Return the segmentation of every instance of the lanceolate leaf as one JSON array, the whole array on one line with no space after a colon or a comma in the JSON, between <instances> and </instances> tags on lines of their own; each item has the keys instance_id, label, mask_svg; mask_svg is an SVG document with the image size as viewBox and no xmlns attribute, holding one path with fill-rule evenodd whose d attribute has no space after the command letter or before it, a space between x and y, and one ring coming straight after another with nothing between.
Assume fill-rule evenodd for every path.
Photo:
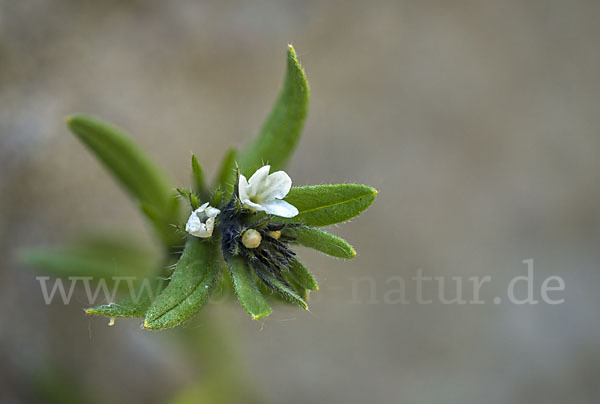
<instances>
[{"instance_id":1,"label":"lanceolate leaf","mask_svg":"<svg viewBox=\"0 0 600 404\"><path fill-rule=\"evenodd\" d=\"M119 130L91 117L77 115L67 118L67 123L72 132L88 147L112 174L139 202L144 208L147 215L152 221L163 240L169 242L173 240L173 234L169 226L176 222L177 202L173 200L172 188L162 172L138 147L129 137ZM152 215L147 214L152 211Z\"/></svg>"},{"instance_id":2,"label":"lanceolate leaf","mask_svg":"<svg viewBox=\"0 0 600 404\"><path fill-rule=\"evenodd\" d=\"M284 276L287 281L294 289L299 296L306 302L308 302L309 296L309 290L298 283L294 277L288 272L288 273L284 274Z\"/></svg>"},{"instance_id":3,"label":"lanceolate leaf","mask_svg":"<svg viewBox=\"0 0 600 404\"><path fill-rule=\"evenodd\" d=\"M294 280L301 286L306 289L318 291L319 287L314 277L306 267L301 263L297 260L293 260L289 271Z\"/></svg>"},{"instance_id":4,"label":"lanceolate leaf","mask_svg":"<svg viewBox=\"0 0 600 404\"><path fill-rule=\"evenodd\" d=\"M204 202L208 197L208 190L207 190L203 171L196 157L192 154L192 169L194 180L194 185L195 191L199 194Z\"/></svg>"},{"instance_id":5,"label":"lanceolate leaf","mask_svg":"<svg viewBox=\"0 0 600 404\"><path fill-rule=\"evenodd\" d=\"M216 180L215 188L220 190L223 194L221 198L228 200L231 195L233 191L236 178L236 160L237 152L234 148L230 148L227 152L223 158Z\"/></svg>"},{"instance_id":6,"label":"lanceolate leaf","mask_svg":"<svg viewBox=\"0 0 600 404\"><path fill-rule=\"evenodd\" d=\"M308 310L307 304L303 298L299 296L293 288L275 277L275 276L267 272L257 272L257 274L265 283L265 284L278 293L287 301L298 305L302 307L306 310Z\"/></svg>"},{"instance_id":7,"label":"lanceolate leaf","mask_svg":"<svg viewBox=\"0 0 600 404\"><path fill-rule=\"evenodd\" d=\"M24 250L19 253L22 260L46 273L60 277L90 276L95 280L104 279L109 280L113 277L142 276L149 274L154 267L158 255L147 249L121 238L112 239L95 237L81 240L71 246L55 248L40 248Z\"/></svg>"},{"instance_id":8,"label":"lanceolate leaf","mask_svg":"<svg viewBox=\"0 0 600 404\"><path fill-rule=\"evenodd\" d=\"M285 200L295 206L299 211L298 215L289 219L282 219L283 221L292 222L300 222L307 225L320 227L342 222L346 221L358 215L368 207L373 201L377 195L377 191L373 188L364 185L354 184L339 184L337 185L324 185L297 187L292 187Z\"/></svg>"},{"instance_id":9,"label":"lanceolate leaf","mask_svg":"<svg viewBox=\"0 0 600 404\"><path fill-rule=\"evenodd\" d=\"M149 221L158 236L166 246L172 246L181 245L181 236L177 234L176 229L173 225L178 221L176 214L178 207L178 199L173 197L171 211L173 215L165 216L165 212L159 211L156 207L151 204L142 202L138 205L142 213Z\"/></svg>"},{"instance_id":10,"label":"lanceolate leaf","mask_svg":"<svg viewBox=\"0 0 600 404\"><path fill-rule=\"evenodd\" d=\"M226 260L232 279L235 292L237 297L241 304L250 316L254 319L258 319L270 315L271 308L257 288L253 275L244 259L240 256L227 256Z\"/></svg>"},{"instance_id":11,"label":"lanceolate leaf","mask_svg":"<svg viewBox=\"0 0 600 404\"><path fill-rule=\"evenodd\" d=\"M123 132L100 121L86 116L72 116L67 119L67 124L73 132L102 162L106 167L122 184L129 191L142 202L152 205L162 211L166 211L171 208L172 191L164 175L154 164Z\"/></svg>"},{"instance_id":12,"label":"lanceolate leaf","mask_svg":"<svg viewBox=\"0 0 600 404\"><path fill-rule=\"evenodd\" d=\"M101 315L111 317L144 317L154 298L159 295L166 281L158 280L153 280L146 278L142 282L136 283L132 282L133 289L128 289L127 293L123 298L116 302L101 305L86 309L86 313L92 315Z\"/></svg>"},{"instance_id":13,"label":"lanceolate leaf","mask_svg":"<svg viewBox=\"0 0 600 404\"><path fill-rule=\"evenodd\" d=\"M156 299L148 310L144 324L144 328L159 329L173 327L188 319L198 312L207 302L219 278L222 262L217 244L211 240L205 240L193 237L188 239L182 255L178 262L174 273L169 284L165 289Z\"/></svg>"},{"instance_id":14,"label":"lanceolate leaf","mask_svg":"<svg viewBox=\"0 0 600 404\"><path fill-rule=\"evenodd\" d=\"M152 301L148 295L142 295L136 304L128 295L118 302L105 304L91 308L85 309L86 314L111 317L132 318L145 318L146 312Z\"/></svg>"},{"instance_id":15,"label":"lanceolate leaf","mask_svg":"<svg viewBox=\"0 0 600 404\"><path fill-rule=\"evenodd\" d=\"M340 258L350 259L356 257L356 252L353 247L344 240L327 232L316 228L305 226L300 227L288 229L285 234L295 237L297 239L293 242L307 247L312 248L329 255Z\"/></svg>"},{"instance_id":16,"label":"lanceolate leaf","mask_svg":"<svg viewBox=\"0 0 600 404\"><path fill-rule=\"evenodd\" d=\"M256 140L247 148L241 157L239 163L242 174L249 176L264 164L269 163L274 171L284 168L295 148L302 131L308 108L309 98L309 87L304 73L297 59L294 48L289 44L287 55L287 69L283 87L273 109Z\"/></svg>"}]
</instances>

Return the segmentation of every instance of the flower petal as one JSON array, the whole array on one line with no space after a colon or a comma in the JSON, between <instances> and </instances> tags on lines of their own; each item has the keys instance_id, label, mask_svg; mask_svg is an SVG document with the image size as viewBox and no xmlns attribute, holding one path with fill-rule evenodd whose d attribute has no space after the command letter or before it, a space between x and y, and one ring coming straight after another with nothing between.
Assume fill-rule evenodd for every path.
<instances>
[{"instance_id":1,"label":"flower petal","mask_svg":"<svg viewBox=\"0 0 600 404\"><path fill-rule=\"evenodd\" d=\"M290 218L296 216L299 212L297 208L289 203L285 201L281 200L272 200L265 203L262 203L261 206L266 213L271 214L282 217Z\"/></svg>"},{"instance_id":2,"label":"flower petal","mask_svg":"<svg viewBox=\"0 0 600 404\"><path fill-rule=\"evenodd\" d=\"M190 234L197 237L207 238L212 236L213 230L214 230L215 218L221 211L208 205L210 204L207 202L192 212L186 224L185 230Z\"/></svg>"},{"instance_id":3,"label":"flower petal","mask_svg":"<svg viewBox=\"0 0 600 404\"><path fill-rule=\"evenodd\" d=\"M267 181L270 169L270 165L265 165L257 170L250 178L248 181L249 186L247 191L250 198L256 195L264 188L268 186Z\"/></svg>"},{"instance_id":4,"label":"flower petal","mask_svg":"<svg viewBox=\"0 0 600 404\"><path fill-rule=\"evenodd\" d=\"M191 234L199 230L202 224L200 219L196 213L195 210L190 216L186 224L186 231Z\"/></svg>"},{"instance_id":5,"label":"flower petal","mask_svg":"<svg viewBox=\"0 0 600 404\"><path fill-rule=\"evenodd\" d=\"M213 232L214 225L214 221L213 217L208 219L212 221L210 224L210 228L208 228L207 224L201 222L201 221L197 214L194 211L186 224L186 232L194 236L199 237L206 238L211 236Z\"/></svg>"},{"instance_id":6,"label":"flower petal","mask_svg":"<svg viewBox=\"0 0 600 404\"><path fill-rule=\"evenodd\" d=\"M275 199L282 199L289 193L292 183L292 181L288 174L283 171L278 171L269 175L266 182L266 187L260 190L260 191L257 195L257 199L262 202L266 202Z\"/></svg>"},{"instance_id":7,"label":"flower petal","mask_svg":"<svg viewBox=\"0 0 600 404\"><path fill-rule=\"evenodd\" d=\"M245 176L241 174L240 173L238 185L238 189L240 200L244 201L249 199L248 191L249 185L247 180Z\"/></svg>"},{"instance_id":8,"label":"flower petal","mask_svg":"<svg viewBox=\"0 0 600 404\"><path fill-rule=\"evenodd\" d=\"M247 208L254 211L265 211L266 209L260 204L255 203L249 200L250 199L244 199L246 200L241 200L242 204Z\"/></svg>"},{"instance_id":9,"label":"flower petal","mask_svg":"<svg viewBox=\"0 0 600 404\"><path fill-rule=\"evenodd\" d=\"M214 228L215 220L213 217L209 217L206 222L206 230L209 234L209 236L211 236L213 232Z\"/></svg>"},{"instance_id":10,"label":"flower petal","mask_svg":"<svg viewBox=\"0 0 600 404\"><path fill-rule=\"evenodd\" d=\"M194 232L190 232L190 234L194 236L203 238L207 238L212 236L213 229L208 229L206 224L202 223L200 228L196 231Z\"/></svg>"},{"instance_id":11,"label":"flower petal","mask_svg":"<svg viewBox=\"0 0 600 404\"><path fill-rule=\"evenodd\" d=\"M220 212L220 210L211 206L209 206L209 207L205 209L205 212L209 219L210 218L215 218Z\"/></svg>"}]
</instances>

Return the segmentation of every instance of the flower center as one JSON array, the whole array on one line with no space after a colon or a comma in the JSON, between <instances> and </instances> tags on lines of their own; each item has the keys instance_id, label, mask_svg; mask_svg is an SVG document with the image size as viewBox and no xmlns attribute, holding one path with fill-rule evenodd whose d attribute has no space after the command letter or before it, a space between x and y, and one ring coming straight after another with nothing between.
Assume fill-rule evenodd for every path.
<instances>
[{"instance_id":1,"label":"flower center","mask_svg":"<svg viewBox=\"0 0 600 404\"><path fill-rule=\"evenodd\" d=\"M204 212L197 213L198 218L199 218L202 223L205 223L208 218L208 215L203 211Z\"/></svg>"}]
</instances>

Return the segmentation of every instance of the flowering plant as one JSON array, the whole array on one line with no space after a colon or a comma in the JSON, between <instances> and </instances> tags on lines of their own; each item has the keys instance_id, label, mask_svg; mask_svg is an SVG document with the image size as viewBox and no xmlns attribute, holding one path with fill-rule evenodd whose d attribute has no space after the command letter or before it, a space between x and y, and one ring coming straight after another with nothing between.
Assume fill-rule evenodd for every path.
<instances>
[{"instance_id":1,"label":"flowering plant","mask_svg":"<svg viewBox=\"0 0 600 404\"><path fill-rule=\"evenodd\" d=\"M346 221L358 215L372 203L377 193L374 189L364 185L347 184L292 187L291 177L282 170L291 156L302 130L308 106L309 90L304 73L298 62L293 47L289 46L287 56L287 69L283 88L273 110L256 140L241 153L231 149L224 158L214 186L209 188L198 160L192 155L193 189L178 189L176 194L162 173L129 138L117 129L88 116L72 116L67 121L69 128L96 156L135 199L165 247L165 258L152 276L167 280L156 297L147 288L140 288L138 299L128 295L116 302L87 309L86 313L114 317L144 317L144 328L162 329L176 326L194 316L208 301L218 284L231 284L240 303L253 319L267 316L272 310L267 298L272 295L307 309L309 291L319 289L316 280L297 258L292 246L303 245L335 257L350 259L357 253L346 241L325 231L321 227ZM39 252L29 255L29 261L39 267L56 269L56 252ZM61 275L68 276L73 268L64 259L59 269ZM84 256L79 262L88 262L94 258ZM186 200L190 207L182 207L181 200Z\"/></svg>"}]
</instances>

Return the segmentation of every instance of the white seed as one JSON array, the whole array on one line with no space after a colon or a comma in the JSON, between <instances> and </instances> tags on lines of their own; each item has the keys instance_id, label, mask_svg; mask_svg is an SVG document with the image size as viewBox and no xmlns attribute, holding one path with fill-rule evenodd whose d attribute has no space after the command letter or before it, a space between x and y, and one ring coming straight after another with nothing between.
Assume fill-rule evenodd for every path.
<instances>
[{"instance_id":1,"label":"white seed","mask_svg":"<svg viewBox=\"0 0 600 404\"><path fill-rule=\"evenodd\" d=\"M242 235L242 242L245 247L251 249L259 247L260 244L262 240L262 236L261 235L257 230L253 229L247 229Z\"/></svg>"}]
</instances>

